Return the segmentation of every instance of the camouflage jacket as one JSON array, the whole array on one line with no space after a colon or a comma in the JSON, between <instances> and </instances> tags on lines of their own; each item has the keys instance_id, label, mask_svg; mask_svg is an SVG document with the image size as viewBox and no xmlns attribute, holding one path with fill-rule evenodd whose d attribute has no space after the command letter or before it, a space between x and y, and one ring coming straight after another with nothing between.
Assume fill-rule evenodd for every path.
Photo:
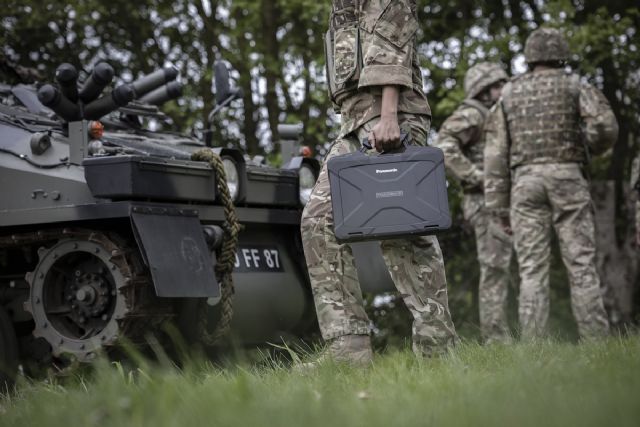
<instances>
[{"instance_id":1,"label":"camouflage jacket","mask_svg":"<svg viewBox=\"0 0 640 427\"><path fill-rule=\"evenodd\" d=\"M587 163L590 154L598 155L607 150L617 138L618 128L616 119L604 95L589 83L581 83L578 76L565 74L564 70L554 69L535 73L531 72L515 78L504 87L502 98L492 109L485 127L485 137L486 141L484 158L486 206L491 210L505 212L510 206L510 170L521 165L536 163L564 163L568 162Z\"/></svg>"},{"instance_id":2,"label":"camouflage jacket","mask_svg":"<svg viewBox=\"0 0 640 427\"><path fill-rule=\"evenodd\" d=\"M330 27L325 40L326 63L330 97L341 114L342 118L341 136L347 135L368 121L380 115L381 107L381 92L383 86L392 85L400 87L399 112L406 113L430 115L431 113L422 84L422 77L416 50L415 34L418 28L418 24L415 14L415 0L334 0L330 21Z\"/></svg>"},{"instance_id":3,"label":"camouflage jacket","mask_svg":"<svg viewBox=\"0 0 640 427\"><path fill-rule=\"evenodd\" d=\"M435 145L443 150L448 171L454 175L460 181L465 191L481 191L483 186L484 125L489 110L478 101L467 100L460 105L451 116L447 118L440 128Z\"/></svg>"}]
</instances>

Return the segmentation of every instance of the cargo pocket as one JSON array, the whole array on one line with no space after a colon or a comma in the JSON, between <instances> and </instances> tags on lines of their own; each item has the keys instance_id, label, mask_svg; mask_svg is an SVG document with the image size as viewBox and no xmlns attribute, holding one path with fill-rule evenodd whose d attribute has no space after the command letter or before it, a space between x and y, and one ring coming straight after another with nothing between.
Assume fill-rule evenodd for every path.
<instances>
[{"instance_id":1,"label":"cargo pocket","mask_svg":"<svg viewBox=\"0 0 640 427\"><path fill-rule=\"evenodd\" d=\"M360 63L359 36L359 28L356 26L337 29L330 29L325 36L325 47L326 69L330 99L335 103L341 95L354 86L354 84L359 78L359 74L361 67Z\"/></svg>"},{"instance_id":2,"label":"cargo pocket","mask_svg":"<svg viewBox=\"0 0 640 427\"><path fill-rule=\"evenodd\" d=\"M588 180L586 179L584 169L578 163L565 163L567 164L556 165L554 170L550 175L549 186L552 190L551 197L554 202L560 205L578 205L583 200L590 199L590 192Z\"/></svg>"},{"instance_id":3,"label":"cargo pocket","mask_svg":"<svg viewBox=\"0 0 640 427\"><path fill-rule=\"evenodd\" d=\"M330 271L336 271L341 272L342 268L341 246L336 240L333 228L333 221L331 221L324 219L321 221L323 236L324 234L325 251L322 255L323 263L327 265Z\"/></svg>"},{"instance_id":4,"label":"cargo pocket","mask_svg":"<svg viewBox=\"0 0 640 427\"><path fill-rule=\"evenodd\" d=\"M334 69L334 58L333 47L334 35L333 30L329 29L325 35L325 58L326 74L329 92L330 99L334 102L337 91L335 80Z\"/></svg>"},{"instance_id":5,"label":"cargo pocket","mask_svg":"<svg viewBox=\"0 0 640 427\"><path fill-rule=\"evenodd\" d=\"M303 242L305 258L308 267L316 267L322 263L322 255L324 251L324 236L319 227L322 225L323 219L314 217L309 217L305 215L302 219L301 224L301 235Z\"/></svg>"},{"instance_id":6,"label":"cargo pocket","mask_svg":"<svg viewBox=\"0 0 640 427\"><path fill-rule=\"evenodd\" d=\"M406 1L401 0L399 1L391 1L387 6L378 19L374 27L374 32L379 36L390 42L398 48L402 48L413 36L418 28L418 23Z\"/></svg>"},{"instance_id":7,"label":"cargo pocket","mask_svg":"<svg viewBox=\"0 0 640 427\"><path fill-rule=\"evenodd\" d=\"M339 91L340 86L357 79L358 63L359 30L358 27L348 27L335 30L333 46L333 75L336 87Z\"/></svg>"}]
</instances>

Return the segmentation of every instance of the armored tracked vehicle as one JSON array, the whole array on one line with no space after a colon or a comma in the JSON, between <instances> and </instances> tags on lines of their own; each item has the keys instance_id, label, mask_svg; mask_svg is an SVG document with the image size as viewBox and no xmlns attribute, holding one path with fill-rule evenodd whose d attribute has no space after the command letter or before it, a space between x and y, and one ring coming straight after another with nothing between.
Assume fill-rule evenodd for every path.
<instances>
[{"instance_id":1,"label":"armored tracked vehicle","mask_svg":"<svg viewBox=\"0 0 640 427\"><path fill-rule=\"evenodd\" d=\"M38 87L0 85L0 347L0 382L14 375L19 364L41 366L69 359L88 361L122 341L141 343L167 319L177 325L188 340L214 345L230 323L231 335L244 344L261 343L303 333L312 326L314 316L299 234L300 213L320 166L315 160L293 156L282 169L255 164L238 149L217 147L215 142L167 131L150 131L142 123L163 121L158 105L181 94L176 70L168 67L109 91L114 72L108 64L100 63L80 85L75 67L63 63L56 72L56 84ZM239 95L229 88L227 68L222 63L216 64L217 112Z\"/></svg>"}]
</instances>

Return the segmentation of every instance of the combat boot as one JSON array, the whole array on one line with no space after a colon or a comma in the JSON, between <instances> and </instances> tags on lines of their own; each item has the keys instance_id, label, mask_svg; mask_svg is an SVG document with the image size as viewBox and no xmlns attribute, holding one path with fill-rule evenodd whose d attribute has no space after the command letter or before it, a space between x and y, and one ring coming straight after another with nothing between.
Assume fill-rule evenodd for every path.
<instances>
[{"instance_id":1,"label":"combat boot","mask_svg":"<svg viewBox=\"0 0 640 427\"><path fill-rule=\"evenodd\" d=\"M330 362L346 364L356 367L365 368L371 365L373 358L370 335L356 335L352 334L338 337L329 341L328 345L318 357L314 361L298 364L295 369L301 372L311 371L317 368L322 364Z\"/></svg>"}]
</instances>

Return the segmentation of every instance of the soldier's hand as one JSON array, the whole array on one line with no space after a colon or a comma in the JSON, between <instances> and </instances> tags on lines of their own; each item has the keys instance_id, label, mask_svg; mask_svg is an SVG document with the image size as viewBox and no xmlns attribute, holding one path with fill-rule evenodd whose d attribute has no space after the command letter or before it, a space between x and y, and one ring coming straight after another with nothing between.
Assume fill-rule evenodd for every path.
<instances>
[{"instance_id":1,"label":"soldier's hand","mask_svg":"<svg viewBox=\"0 0 640 427\"><path fill-rule=\"evenodd\" d=\"M400 136L400 128L398 123L397 116L382 116L380 120L373 127L369 135L369 143L376 148L377 152L391 151L399 147L401 143Z\"/></svg>"}]
</instances>

